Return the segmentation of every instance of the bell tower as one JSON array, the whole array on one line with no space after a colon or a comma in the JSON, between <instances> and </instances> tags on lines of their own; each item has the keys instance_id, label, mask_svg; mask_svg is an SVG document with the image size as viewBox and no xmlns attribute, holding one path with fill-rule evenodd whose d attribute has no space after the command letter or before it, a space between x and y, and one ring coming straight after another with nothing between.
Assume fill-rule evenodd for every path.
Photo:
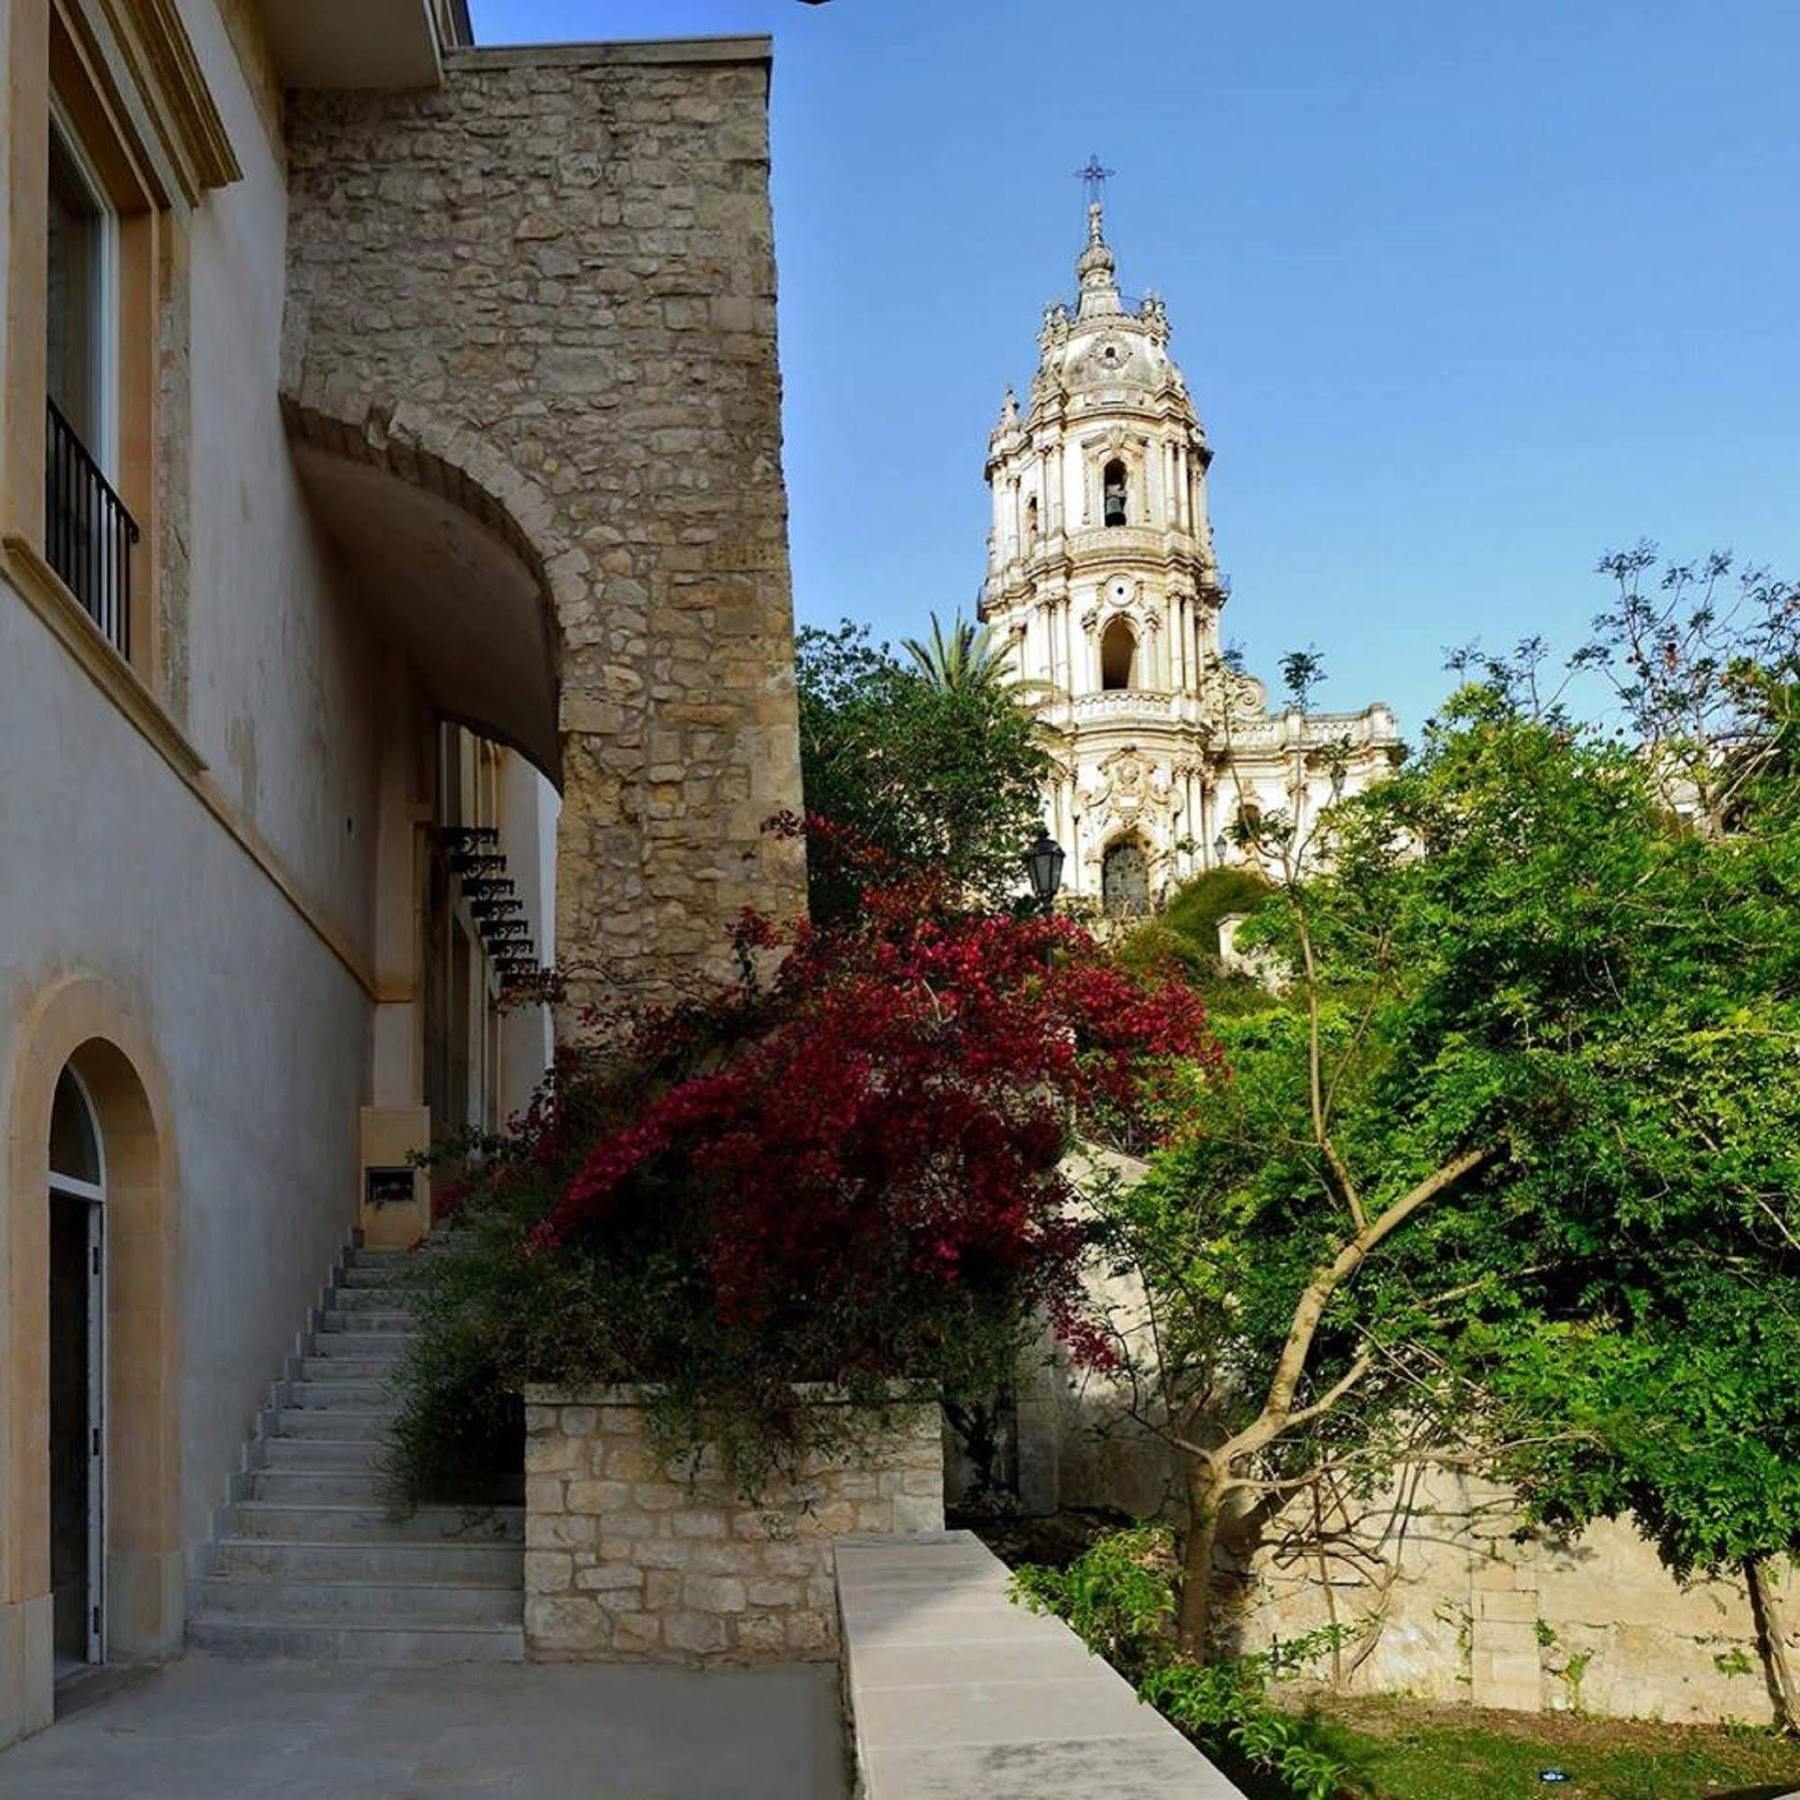
<instances>
[{"instance_id":1,"label":"bell tower","mask_svg":"<svg viewBox=\"0 0 1800 1800\"><path fill-rule=\"evenodd\" d=\"M1229 858L1222 835L1241 803L1293 810L1375 777L1399 739L1383 706L1355 716L1270 717L1261 685L1221 668L1219 617L1227 596L1215 559L1206 485L1212 452L1181 372L1170 355L1171 322L1160 297L1129 301L1120 291L1099 191L1106 174L1096 162L1081 173L1091 187L1086 240L1076 264L1077 294L1044 310L1038 364L1024 409L1009 388L989 442L986 471L994 512L981 610L1057 739L1058 769L1045 799L1045 825L1066 852L1065 891L1125 913L1152 909L1175 883ZM1331 787L1322 772L1333 729L1352 740L1351 773Z\"/></svg>"}]
</instances>

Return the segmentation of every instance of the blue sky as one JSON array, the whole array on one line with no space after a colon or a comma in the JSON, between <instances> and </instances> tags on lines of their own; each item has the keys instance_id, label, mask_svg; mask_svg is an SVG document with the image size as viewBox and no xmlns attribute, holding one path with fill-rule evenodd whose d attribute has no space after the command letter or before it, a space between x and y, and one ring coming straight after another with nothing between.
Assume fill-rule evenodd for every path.
<instances>
[{"instance_id":1,"label":"blue sky","mask_svg":"<svg viewBox=\"0 0 1800 1800\"><path fill-rule=\"evenodd\" d=\"M1605 596L1593 561L1646 535L1685 555L1719 546L1800 575L1800 6L1780 0L1518 0L1504 8L1421 0L1291 0L1257 6L1198 0L832 0L473 0L481 43L772 31L775 36L774 179L797 611L804 622L856 616L891 637L975 599L987 525L984 447L1005 384L1029 379L1042 304L1072 286L1083 200L1072 173L1095 150L1116 171L1107 215L1124 287L1166 296L1180 358L1216 451L1212 488L1220 562L1233 581L1226 630L1265 675L1285 648L1315 645L1331 672L1319 703L1344 709L1387 698L1413 729L1444 691L1443 648L1478 637L1495 646L1532 631L1572 644Z\"/></svg>"}]
</instances>

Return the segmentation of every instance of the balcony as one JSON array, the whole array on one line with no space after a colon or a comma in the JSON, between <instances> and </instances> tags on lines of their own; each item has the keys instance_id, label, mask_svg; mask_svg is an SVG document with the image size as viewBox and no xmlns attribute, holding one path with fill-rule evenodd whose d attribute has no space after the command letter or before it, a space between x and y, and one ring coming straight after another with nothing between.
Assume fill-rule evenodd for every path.
<instances>
[{"instance_id":1,"label":"balcony","mask_svg":"<svg viewBox=\"0 0 1800 1800\"><path fill-rule=\"evenodd\" d=\"M131 650L131 550L140 538L139 527L56 403L47 401L45 558L119 654L129 660Z\"/></svg>"}]
</instances>

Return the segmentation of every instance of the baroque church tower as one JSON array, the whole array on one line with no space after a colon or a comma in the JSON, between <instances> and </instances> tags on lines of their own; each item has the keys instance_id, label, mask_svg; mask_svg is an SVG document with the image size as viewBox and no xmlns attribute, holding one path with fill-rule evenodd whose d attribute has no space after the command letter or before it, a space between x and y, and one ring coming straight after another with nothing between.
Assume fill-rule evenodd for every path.
<instances>
[{"instance_id":1,"label":"baroque church tower","mask_svg":"<svg viewBox=\"0 0 1800 1800\"><path fill-rule=\"evenodd\" d=\"M1010 388L987 455L994 519L981 612L1056 738L1056 765L1045 801L1045 826L1066 852L1064 891L1125 915L1153 910L1178 882L1243 854L1231 844L1231 827L1247 806L1307 822L1337 792L1363 788L1387 769L1399 740L1392 712L1378 703L1355 715L1268 713L1263 685L1220 664L1219 616L1228 594L1215 560L1206 494L1211 451L1182 375L1169 355L1170 323L1161 299L1124 300L1098 202L1091 205L1074 309L1059 301L1045 309L1040 360L1023 413Z\"/></svg>"}]
</instances>

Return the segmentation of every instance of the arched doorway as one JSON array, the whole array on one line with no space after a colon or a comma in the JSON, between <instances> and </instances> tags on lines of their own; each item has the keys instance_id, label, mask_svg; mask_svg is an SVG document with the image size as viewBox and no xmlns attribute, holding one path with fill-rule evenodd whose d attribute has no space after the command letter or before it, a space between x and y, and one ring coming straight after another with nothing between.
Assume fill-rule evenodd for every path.
<instances>
[{"instance_id":1,"label":"arched doorway","mask_svg":"<svg viewBox=\"0 0 1800 1800\"><path fill-rule=\"evenodd\" d=\"M1103 859L1102 886L1104 910L1109 917L1143 917L1150 912L1148 860L1143 845L1135 839L1123 839L1109 847Z\"/></svg>"},{"instance_id":2,"label":"arched doorway","mask_svg":"<svg viewBox=\"0 0 1800 1800\"><path fill-rule=\"evenodd\" d=\"M50 1537L54 1654L58 1673L105 1658L106 1359L105 1154L98 1120L88 1088L70 1064L57 1077L52 1107L48 1156L50 1267L49 1325Z\"/></svg>"}]
</instances>

